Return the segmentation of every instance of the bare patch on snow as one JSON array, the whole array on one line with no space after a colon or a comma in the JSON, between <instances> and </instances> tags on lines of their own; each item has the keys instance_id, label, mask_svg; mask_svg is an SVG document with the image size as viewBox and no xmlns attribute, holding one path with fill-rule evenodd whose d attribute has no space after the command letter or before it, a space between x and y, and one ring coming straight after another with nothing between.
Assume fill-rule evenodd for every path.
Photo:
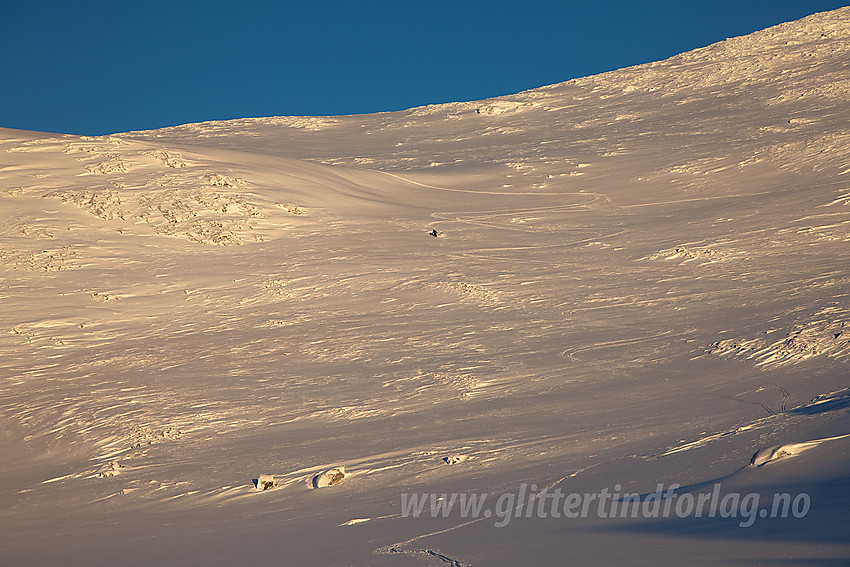
<instances>
[{"instance_id":1,"label":"bare patch on snow","mask_svg":"<svg viewBox=\"0 0 850 567\"><path fill-rule=\"evenodd\" d=\"M313 479L313 488L320 488L333 486L342 482L347 475L344 466L340 466L328 470L315 476Z\"/></svg>"},{"instance_id":2,"label":"bare patch on snow","mask_svg":"<svg viewBox=\"0 0 850 567\"><path fill-rule=\"evenodd\" d=\"M518 112L530 106L529 104L514 101L504 100L497 100L481 106L476 109L477 114L485 116L497 116L505 114Z\"/></svg>"},{"instance_id":3,"label":"bare patch on snow","mask_svg":"<svg viewBox=\"0 0 850 567\"><path fill-rule=\"evenodd\" d=\"M463 282L441 282L435 285L441 289L457 295L461 297L475 300L479 302L488 303L495 302L498 298L497 293L489 290L485 287L480 285Z\"/></svg>"},{"instance_id":4,"label":"bare patch on snow","mask_svg":"<svg viewBox=\"0 0 850 567\"><path fill-rule=\"evenodd\" d=\"M729 256L729 253L718 249L706 246L679 246L674 248L663 249L651 255L641 258L641 260L678 260L682 262L686 262L696 260L712 262L721 260Z\"/></svg>"}]
</instances>

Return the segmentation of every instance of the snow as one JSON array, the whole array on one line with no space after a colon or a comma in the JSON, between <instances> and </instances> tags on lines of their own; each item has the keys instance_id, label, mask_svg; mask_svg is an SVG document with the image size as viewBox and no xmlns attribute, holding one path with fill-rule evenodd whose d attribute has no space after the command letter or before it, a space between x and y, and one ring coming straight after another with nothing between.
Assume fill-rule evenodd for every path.
<instances>
[{"instance_id":1,"label":"snow","mask_svg":"<svg viewBox=\"0 0 850 567\"><path fill-rule=\"evenodd\" d=\"M826 442L850 437L850 434L798 443L794 443L770 447L759 450L752 458L750 464L757 467L761 467L779 460L792 457L798 455L804 451L818 446Z\"/></svg>"},{"instance_id":2,"label":"snow","mask_svg":"<svg viewBox=\"0 0 850 567\"><path fill-rule=\"evenodd\" d=\"M846 63L850 54L850 8L842 8L649 64L484 101L456 103L364 116L251 118L87 138L0 128L0 554L8 565L204 564L411 565L563 564L566 552L576 565L838 563L850 554L847 539L850 270L850 93ZM516 493L522 483L588 495L604 489L649 495L659 483L760 494L766 503L775 491L811 495L811 511L803 518L759 518L748 528L737 518L518 518L497 529L492 518L401 517L402 493ZM332 470L351 470L329 490L313 490ZM260 490L259 470L275 489Z\"/></svg>"}]
</instances>

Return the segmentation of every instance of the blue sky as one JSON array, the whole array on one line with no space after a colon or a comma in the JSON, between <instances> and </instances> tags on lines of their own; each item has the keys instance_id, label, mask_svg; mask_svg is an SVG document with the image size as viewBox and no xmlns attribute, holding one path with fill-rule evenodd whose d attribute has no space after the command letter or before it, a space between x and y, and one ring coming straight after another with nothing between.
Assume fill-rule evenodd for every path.
<instances>
[{"instance_id":1,"label":"blue sky","mask_svg":"<svg viewBox=\"0 0 850 567\"><path fill-rule=\"evenodd\" d=\"M434 0L286 1L79 0L0 0L0 78L0 127L92 135L210 120L252 116L353 114L402 109L432 103L482 99L655 60L813 13L848 5L846 1L808 0L616 1Z\"/></svg>"}]
</instances>

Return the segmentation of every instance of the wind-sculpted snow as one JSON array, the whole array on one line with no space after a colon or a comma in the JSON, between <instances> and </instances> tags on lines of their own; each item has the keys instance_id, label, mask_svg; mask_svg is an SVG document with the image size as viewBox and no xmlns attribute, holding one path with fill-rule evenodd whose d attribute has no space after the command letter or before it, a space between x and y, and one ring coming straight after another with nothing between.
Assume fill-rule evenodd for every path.
<instances>
[{"instance_id":1,"label":"wind-sculpted snow","mask_svg":"<svg viewBox=\"0 0 850 567\"><path fill-rule=\"evenodd\" d=\"M850 359L850 314L846 308L831 307L826 308L815 314L809 322L795 325L793 329L784 333L779 329L769 329L764 331L761 336L750 339L723 339L712 344L707 348L710 354L725 356L738 356L755 361L758 366L768 367L799 362L813 357L822 356L844 361Z\"/></svg>"},{"instance_id":2,"label":"wind-sculpted snow","mask_svg":"<svg viewBox=\"0 0 850 567\"><path fill-rule=\"evenodd\" d=\"M840 436L797 443L768 447L760 450L754 454L751 460L751 465L757 467L762 467L786 459L796 456L807 450L817 447L822 444L848 437L850 434Z\"/></svg>"},{"instance_id":3,"label":"wind-sculpted snow","mask_svg":"<svg viewBox=\"0 0 850 567\"><path fill-rule=\"evenodd\" d=\"M7 564L400 565L413 559L447 564L564 564L565 549L576 564L696 564L830 561L846 557L847 367L850 356L850 152L847 62L850 51L850 9L842 8L653 63L501 97L362 116L245 118L91 138L0 129L0 487L0 550ZM806 517L770 517L741 529L739 518L540 517L536 511L555 490L597 497L602 489L648 497L660 482L693 491L720 483L725 493L805 492L812 506ZM431 495L436 510L458 495L491 495L490 517L405 515L400 496ZM518 497L522 485L530 511L501 529L493 526L498 496Z\"/></svg>"},{"instance_id":4,"label":"wind-sculpted snow","mask_svg":"<svg viewBox=\"0 0 850 567\"><path fill-rule=\"evenodd\" d=\"M70 185L64 183L54 190L46 181L51 175L39 175L45 181L38 188L40 197L55 197L78 206L104 220L144 221L157 233L180 236L199 243L224 245L241 243L246 238L255 236L250 233L257 224L252 220L262 214L236 190L244 187L244 182L218 173L199 173L197 166L190 168L179 154L171 154L163 149L150 150L113 138L76 140L55 138L44 140L36 140L6 149L11 152L37 153L43 156L51 155L66 169L63 173L80 178ZM72 156L75 160L61 159L60 152ZM96 180L90 179L90 174L96 176ZM33 194L35 187L28 190Z\"/></svg>"}]
</instances>

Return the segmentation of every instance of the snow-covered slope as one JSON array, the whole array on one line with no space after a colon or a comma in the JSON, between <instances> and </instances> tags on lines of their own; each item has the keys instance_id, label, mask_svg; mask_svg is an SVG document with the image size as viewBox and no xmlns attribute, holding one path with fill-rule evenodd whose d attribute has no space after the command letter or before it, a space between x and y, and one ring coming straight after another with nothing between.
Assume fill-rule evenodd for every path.
<instances>
[{"instance_id":1,"label":"snow-covered slope","mask_svg":"<svg viewBox=\"0 0 850 567\"><path fill-rule=\"evenodd\" d=\"M519 564L687 564L846 561L850 314L850 8L843 8L649 64L484 101L446 104L366 116L239 119L93 138L0 130L0 455L0 558L13 565L192 564L312 565ZM803 518L700 518L522 517L495 528L494 517L403 517L403 493L516 494L543 489L594 495L604 490L650 495L660 483L699 493L720 483L723 493L808 495L811 507Z\"/></svg>"}]
</instances>

